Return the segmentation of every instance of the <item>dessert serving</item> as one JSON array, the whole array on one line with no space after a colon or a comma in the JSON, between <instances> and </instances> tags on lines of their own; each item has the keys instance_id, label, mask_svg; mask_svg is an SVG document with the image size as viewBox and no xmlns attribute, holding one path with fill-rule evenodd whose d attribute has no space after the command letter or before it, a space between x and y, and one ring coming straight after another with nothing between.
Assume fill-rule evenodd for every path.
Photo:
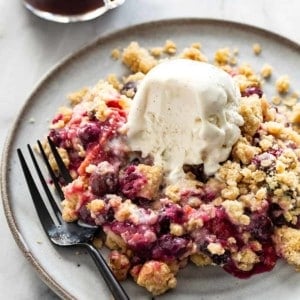
<instances>
[{"instance_id":1,"label":"dessert serving","mask_svg":"<svg viewBox=\"0 0 300 300\"><path fill-rule=\"evenodd\" d=\"M121 52L116 48L111 54L116 59L121 58L132 72L121 80L115 75L110 75L92 87L82 89L69 95L73 108L61 107L52 121L49 136L57 147L74 180L63 187L65 199L62 203L64 220L70 222L79 220L101 227L104 233L103 242L111 250L108 259L111 268L120 281L130 276L155 296L176 287L176 275L189 261L200 267L210 265L220 266L228 273L239 278L244 278L273 269L278 259L282 258L297 269L300 267L300 217L299 179L300 137L297 126L300 121L300 108L296 103L298 95L290 93L289 79L285 76L278 78L276 85L278 95L268 102L263 92L263 84L272 74L272 66L263 65L260 75L256 74L249 65L237 65L237 51L223 48L216 51L214 62L209 63L198 44L193 44L175 57L176 44L168 40L164 46L148 50L133 42ZM257 56L262 51L259 45L254 45L253 50ZM56 168L55 161L48 150L50 163ZM279 101L287 104L279 107Z\"/></svg>"}]
</instances>

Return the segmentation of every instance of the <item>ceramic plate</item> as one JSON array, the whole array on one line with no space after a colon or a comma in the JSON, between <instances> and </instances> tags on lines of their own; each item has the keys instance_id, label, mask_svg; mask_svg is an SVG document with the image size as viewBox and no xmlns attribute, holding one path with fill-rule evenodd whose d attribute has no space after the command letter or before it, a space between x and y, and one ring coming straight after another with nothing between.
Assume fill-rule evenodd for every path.
<instances>
[{"instance_id":1,"label":"ceramic plate","mask_svg":"<svg viewBox=\"0 0 300 300\"><path fill-rule=\"evenodd\" d=\"M162 46L167 38L174 40L180 49L195 42L201 42L204 53L212 60L214 51L221 47L239 48L239 62L249 62L258 71L266 61L274 67L274 78L279 75L288 74L292 80L292 87L300 86L299 70L300 66L300 46L272 33L245 25L223 21L196 19L179 19L144 24L129 28L99 39L68 58L55 67L42 79L26 102L17 119L5 146L2 163L2 194L6 216L12 232L17 243L44 281L60 296L67 299L112 299L90 257L84 253L71 249L55 249L47 239L41 227L35 211L16 156L16 149L20 147L25 149L27 143L33 144L47 132L48 122L54 115L58 107L67 103L65 95L86 85L92 85L109 73L125 74L126 70L120 63L112 60L110 54L112 49L125 47L129 42L135 40L145 47ZM224 300L228 299L300 299L300 275L284 263L279 263L272 272L255 276L247 280L240 280L230 276L218 267L197 268L192 265L178 273L178 288L158 298L163 299L220 299ZM151 295L128 279L123 285L132 299L150 299ZM260 56L255 56L252 51L252 43L258 43L262 45L263 50ZM273 78L264 88L270 98L275 93Z\"/></svg>"}]
</instances>

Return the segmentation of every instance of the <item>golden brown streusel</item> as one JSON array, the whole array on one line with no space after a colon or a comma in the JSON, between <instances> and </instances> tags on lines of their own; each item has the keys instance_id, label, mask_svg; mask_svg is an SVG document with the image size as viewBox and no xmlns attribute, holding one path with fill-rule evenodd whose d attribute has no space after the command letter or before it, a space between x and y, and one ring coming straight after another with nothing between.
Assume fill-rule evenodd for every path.
<instances>
[{"instance_id":1,"label":"golden brown streusel","mask_svg":"<svg viewBox=\"0 0 300 300\"><path fill-rule=\"evenodd\" d=\"M112 250L117 250L122 252L120 253L126 253L127 248L126 245L126 244L120 235L118 235L111 231L107 231L109 232L106 232L106 237L105 244L108 248Z\"/></svg>"},{"instance_id":2,"label":"golden brown streusel","mask_svg":"<svg viewBox=\"0 0 300 300\"><path fill-rule=\"evenodd\" d=\"M283 94L287 93L289 91L290 87L290 80L288 76L286 75L282 75L284 76L279 77L276 82L276 89L278 93Z\"/></svg>"},{"instance_id":3,"label":"golden brown streusel","mask_svg":"<svg viewBox=\"0 0 300 300\"><path fill-rule=\"evenodd\" d=\"M167 264L157 261L152 260L145 263L142 267L139 272L136 280L139 285L143 286L150 292L154 295L159 295L172 288L175 288L177 283L176 279L174 275L170 270Z\"/></svg>"},{"instance_id":4,"label":"golden brown streusel","mask_svg":"<svg viewBox=\"0 0 300 300\"><path fill-rule=\"evenodd\" d=\"M232 223L235 224L239 225L240 224L245 225L249 225L250 223L250 218L246 215L244 213L244 207L242 202L235 200L225 200L222 204L223 208L224 207L227 214Z\"/></svg>"},{"instance_id":5,"label":"golden brown streusel","mask_svg":"<svg viewBox=\"0 0 300 300\"><path fill-rule=\"evenodd\" d=\"M226 161L220 168L217 174L218 176L217 178L221 179L224 182L229 186L236 186L242 179L241 168L239 163L228 161Z\"/></svg>"},{"instance_id":6,"label":"golden brown streusel","mask_svg":"<svg viewBox=\"0 0 300 300\"><path fill-rule=\"evenodd\" d=\"M242 98L240 103L239 112L242 116L244 120L244 124L242 127L242 131L246 137L251 137L255 134L263 120L263 114L261 105L261 101L258 97L257 95L253 95L249 97Z\"/></svg>"},{"instance_id":7,"label":"golden brown streusel","mask_svg":"<svg viewBox=\"0 0 300 300\"><path fill-rule=\"evenodd\" d=\"M137 167L138 171L144 175L146 177L147 181L145 185L144 185L139 193L139 196L148 199L155 199L161 183L162 183L163 175L162 168L157 166L150 166L142 164L139 164Z\"/></svg>"},{"instance_id":8,"label":"golden brown streusel","mask_svg":"<svg viewBox=\"0 0 300 300\"><path fill-rule=\"evenodd\" d=\"M191 47L189 48L185 48L179 56L181 58L194 60L196 61L207 62L207 57L197 48Z\"/></svg>"},{"instance_id":9,"label":"golden brown streusel","mask_svg":"<svg viewBox=\"0 0 300 300\"><path fill-rule=\"evenodd\" d=\"M277 253L281 256L286 259L288 263L292 265L298 270L300 270L300 231L291 227L283 226L283 227L274 229L276 230L273 236L273 240L275 244Z\"/></svg>"},{"instance_id":10,"label":"golden brown streusel","mask_svg":"<svg viewBox=\"0 0 300 300\"><path fill-rule=\"evenodd\" d=\"M138 43L136 42L131 42L128 47L124 49L122 55L122 59L123 63L129 67L133 72L139 72L146 73L155 66L156 66L158 62L157 61L153 56L152 57L146 48L140 47Z\"/></svg>"},{"instance_id":11,"label":"golden brown streusel","mask_svg":"<svg viewBox=\"0 0 300 300\"><path fill-rule=\"evenodd\" d=\"M111 53L111 57L116 60L118 60L121 56L121 52L118 48L114 48L116 49L113 49Z\"/></svg>"},{"instance_id":12,"label":"golden brown streusel","mask_svg":"<svg viewBox=\"0 0 300 300\"><path fill-rule=\"evenodd\" d=\"M216 243L212 242L208 244L207 248L210 253L214 255L216 254L217 255L221 255L225 253L225 250L220 243Z\"/></svg>"},{"instance_id":13,"label":"golden brown streusel","mask_svg":"<svg viewBox=\"0 0 300 300\"><path fill-rule=\"evenodd\" d=\"M271 77L273 69L271 65L267 64L264 64L262 67L260 72L263 78L267 78Z\"/></svg>"},{"instance_id":14,"label":"golden brown streusel","mask_svg":"<svg viewBox=\"0 0 300 300\"><path fill-rule=\"evenodd\" d=\"M116 75L117 74L109 74L107 77L107 82L113 86L116 90L120 90L122 87L122 85L119 81Z\"/></svg>"},{"instance_id":15,"label":"golden brown streusel","mask_svg":"<svg viewBox=\"0 0 300 300\"><path fill-rule=\"evenodd\" d=\"M126 279L130 268L131 267L130 262L127 256L121 253L116 250L114 250L110 253L109 258L109 263L108 261L109 266L114 274L116 276L117 280L122 281Z\"/></svg>"},{"instance_id":16,"label":"golden brown streusel","mask_svg":"<svg viewBox=\"0 0 300 300\"><path fill-rule=\"evenodd\" d=\"M216 51L214 56L214 60L216 64L221 66L229 64L231 56L232 56L231 52L229 48L221 48Z\"/></svg>"},{"instance_id":17,"label":"golden brown streusel","mask_svg":"<svg viewBox=\"0 0 300 300\"><path fill-rule=\"evenodd\" d=\"M96 199L92 200L89 204L88 202L87 207L91 212L92 213L96 214L97 213L101 212L105 207L105 202L103 200L99 199Z\"/></svg>"},{"instance_id":18,"label":"golden brown streusel","mask_svg":"<svg viewBox=\"0 0 300 300\"><path fill-rule=\"evenodd\" d=\"M210 265L212 264L212 261L210 257L204 254L199 252L199 253L192 254L190 257L190 259L195 265L200 267Z\"/></svg>"},{"instance_id":19,"label":"golden brown streusel","mask_svg":"<svg viewBox=\"0 0 300 300\"><path fill-rule=\"evenodd\" d=\"M168 185L166 188L165 193L168 198L175 203L181 199L181 194L182 188L187 188L185 189L190 190L197 191L202 185L203 184L198 181L193 179L187 179L180 181L173 185Z\"/></svg>"},{"instance_id":20,"label":"golden brown streusel","mask_svg":"<svg viewBox=\"0 0 300 300\"><path fill-rule=\"evenodd\" d=\"M232 152L233 157L244 164L248 164L251 162L255 155L256 155L261 152L260 148L258 147L252 146L246 138L240 138L236 144L234 146Z\"/></svg>"},{"instance_id":21,"label":"golden brown streusel","mask_svg":"<svg viewBox=\"0 0 300 300\"><path fill-rule=\"evenodd\" d=\"M176 53L177 49L177 47L175 43L171 40L166 40L163 50L166 53L172 55Z\"/></svg>"},{"instance_id":22,"label":"golden brown streusel","mask_svg":"<svg viewBox=\"0 0 300 300\"><path fill-rule=\"evenodd\" d=\"M292 112L292 114L290 116L290 120L291 122L296 124L300 124L300 103L298 103L293 107Z\"/></svg>"},{"instance_id":23,"label":"golden brown streusel","mask_svg":"<svg viewBox=\"0 0 300 300\"><path fill-rule=\"evenodd\" d=\"M142 80L145 76L145 74L141 72L139 72L131 74L122 80L124 80L124 83L133 82L138 82Z\"/></svg>"},{"instance_id":24,"label":"golden brown streusel","mask_svg":"<svg viewBox=\"0 0 300 300\"><path fill-rule=\"evenodd\" d=\"M83 88L75 92L68 94L67 97L71 104L75 106L75 105L79 103L83 100L85 96L88 92L88 88L86 87Z\"/></svg>"},{"instance_id":25,"label":"golden brown streusel","mask_svg":"<svg viewBox=\"0 0 300 300\"><path fill-rule=\"evenodd\" d=\"M243 271L248 271L252 269L255 263L259 262L259 259L257 255L251 249L247 248L233 254L233 259L238 268Z\"/></svg>"},{"instance_id":26,"label":"golden brown streusel","mask_svg":"<svg viewBox=\"0 0 300 300\"><path fill-rule=\"evenodd\" d=\"M170 233L176 236L182 236L185 232L183 226L179 224L173 223L171 223L170 226Z\"/></svg>"},{"instance_id":27,"label":"golden brown streusel","mask_svg":"<svg viewBox=\"0 0 300 300\"><path fill-rule=\"evenodd\" d=\"M61 206L62 204L63 210L62 216L63 218L66 222L72 222L77 220L78 218L78 216L75 210L77 203L78 202L76 198L71 198L67 200L69 201L62 201Z\"/></svg>"},{"instance_id":28,"label":"golden brown streusel","mask_svg":"<svg viewBox=\"0 0 300 300\"><path fill-rule=\"evenodd\" d=\"M151 56L152 55L155 57L159 57L163 54L164 50L162 47L154 47L150 49Z\"/></svg>"},{"instance_id":29,"label":"golden brown streusel","mask_svg":"<svg viewBox=\"0 0 300 300\"><path fill-rule=\"evenodd\" d=\"M245 63L244 63L238 66L238 73L242 75L243 75L248 78L254 75L255 75L255 73L253 69L250 65L251 64Z\"/></svg>"},{"instance_id":30,"label":"golden brown streusel","mask_svg":"<svg viewBox=\"0 0 300 300\"><path fill-rule=\"evenodd\" d=\"M256 43L254 44L253 44L252 48L253 52L255 55L259 55L262 51L262 48L260 44Z\"/></svg>"}]
</instances>

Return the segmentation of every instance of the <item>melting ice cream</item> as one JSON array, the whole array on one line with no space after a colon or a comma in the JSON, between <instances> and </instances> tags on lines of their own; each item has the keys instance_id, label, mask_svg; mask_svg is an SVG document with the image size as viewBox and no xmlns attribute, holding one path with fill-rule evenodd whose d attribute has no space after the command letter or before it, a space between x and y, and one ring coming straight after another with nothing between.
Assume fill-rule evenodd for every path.
<instances>
[{"instance_id":1,"label":"melting ice cream","mask_svg":"<svg viewBox=\"0 0 300 300\"><path fill-rule=\"evenodd\" d=\"M220 163L227 159L234 144L240 136L240 127L244 121L237 111L240 97L239 91L230 75L224 71L210 64L184 59L175 59L161 63L150 71L143 80L135 96L128 118L127 124L129 145L133 151L140 151L143 157L150 155L154 158L154 164L162 166L169 182L178 180L185 175L182 168L184 164L196 165L203 164L205 173L210 176L217 171Z\"/></svg>"}]
</instances>

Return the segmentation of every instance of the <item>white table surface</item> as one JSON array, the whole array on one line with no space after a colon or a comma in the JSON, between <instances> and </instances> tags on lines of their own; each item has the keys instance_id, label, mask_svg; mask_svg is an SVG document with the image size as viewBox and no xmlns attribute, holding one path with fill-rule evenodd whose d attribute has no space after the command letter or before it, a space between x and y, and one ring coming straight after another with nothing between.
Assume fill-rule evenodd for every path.
<instances>
[{"instance_id":1,"label":"white table surface","mask_svg":"<svg viewBox=\"0 0 300 300\"><path fill-rule=\"evenodd\" d=\"M21 0L0 0L0 65L1 69L0 82L0 151L2 152L3 144L8 131L27 96L41 76L54 64L70 53L76 50L96 37L130 25L152 20L181 17L193 17L222 19L243 22L270 30L285 36L299 43L300 39L300 23L299 19L300 5L299 0L191 0L127 0L123 6L95 20L83 23L69 24L58 24L42 20L27 12L23 6ZM32 267L25 259L13 239L10 232L2 209L0 209L0 233L1 237L0 256L0 299L17 299L32 300L39 299L52 300L57 298L38 277Z\"/></svg>"}]
</instances>

